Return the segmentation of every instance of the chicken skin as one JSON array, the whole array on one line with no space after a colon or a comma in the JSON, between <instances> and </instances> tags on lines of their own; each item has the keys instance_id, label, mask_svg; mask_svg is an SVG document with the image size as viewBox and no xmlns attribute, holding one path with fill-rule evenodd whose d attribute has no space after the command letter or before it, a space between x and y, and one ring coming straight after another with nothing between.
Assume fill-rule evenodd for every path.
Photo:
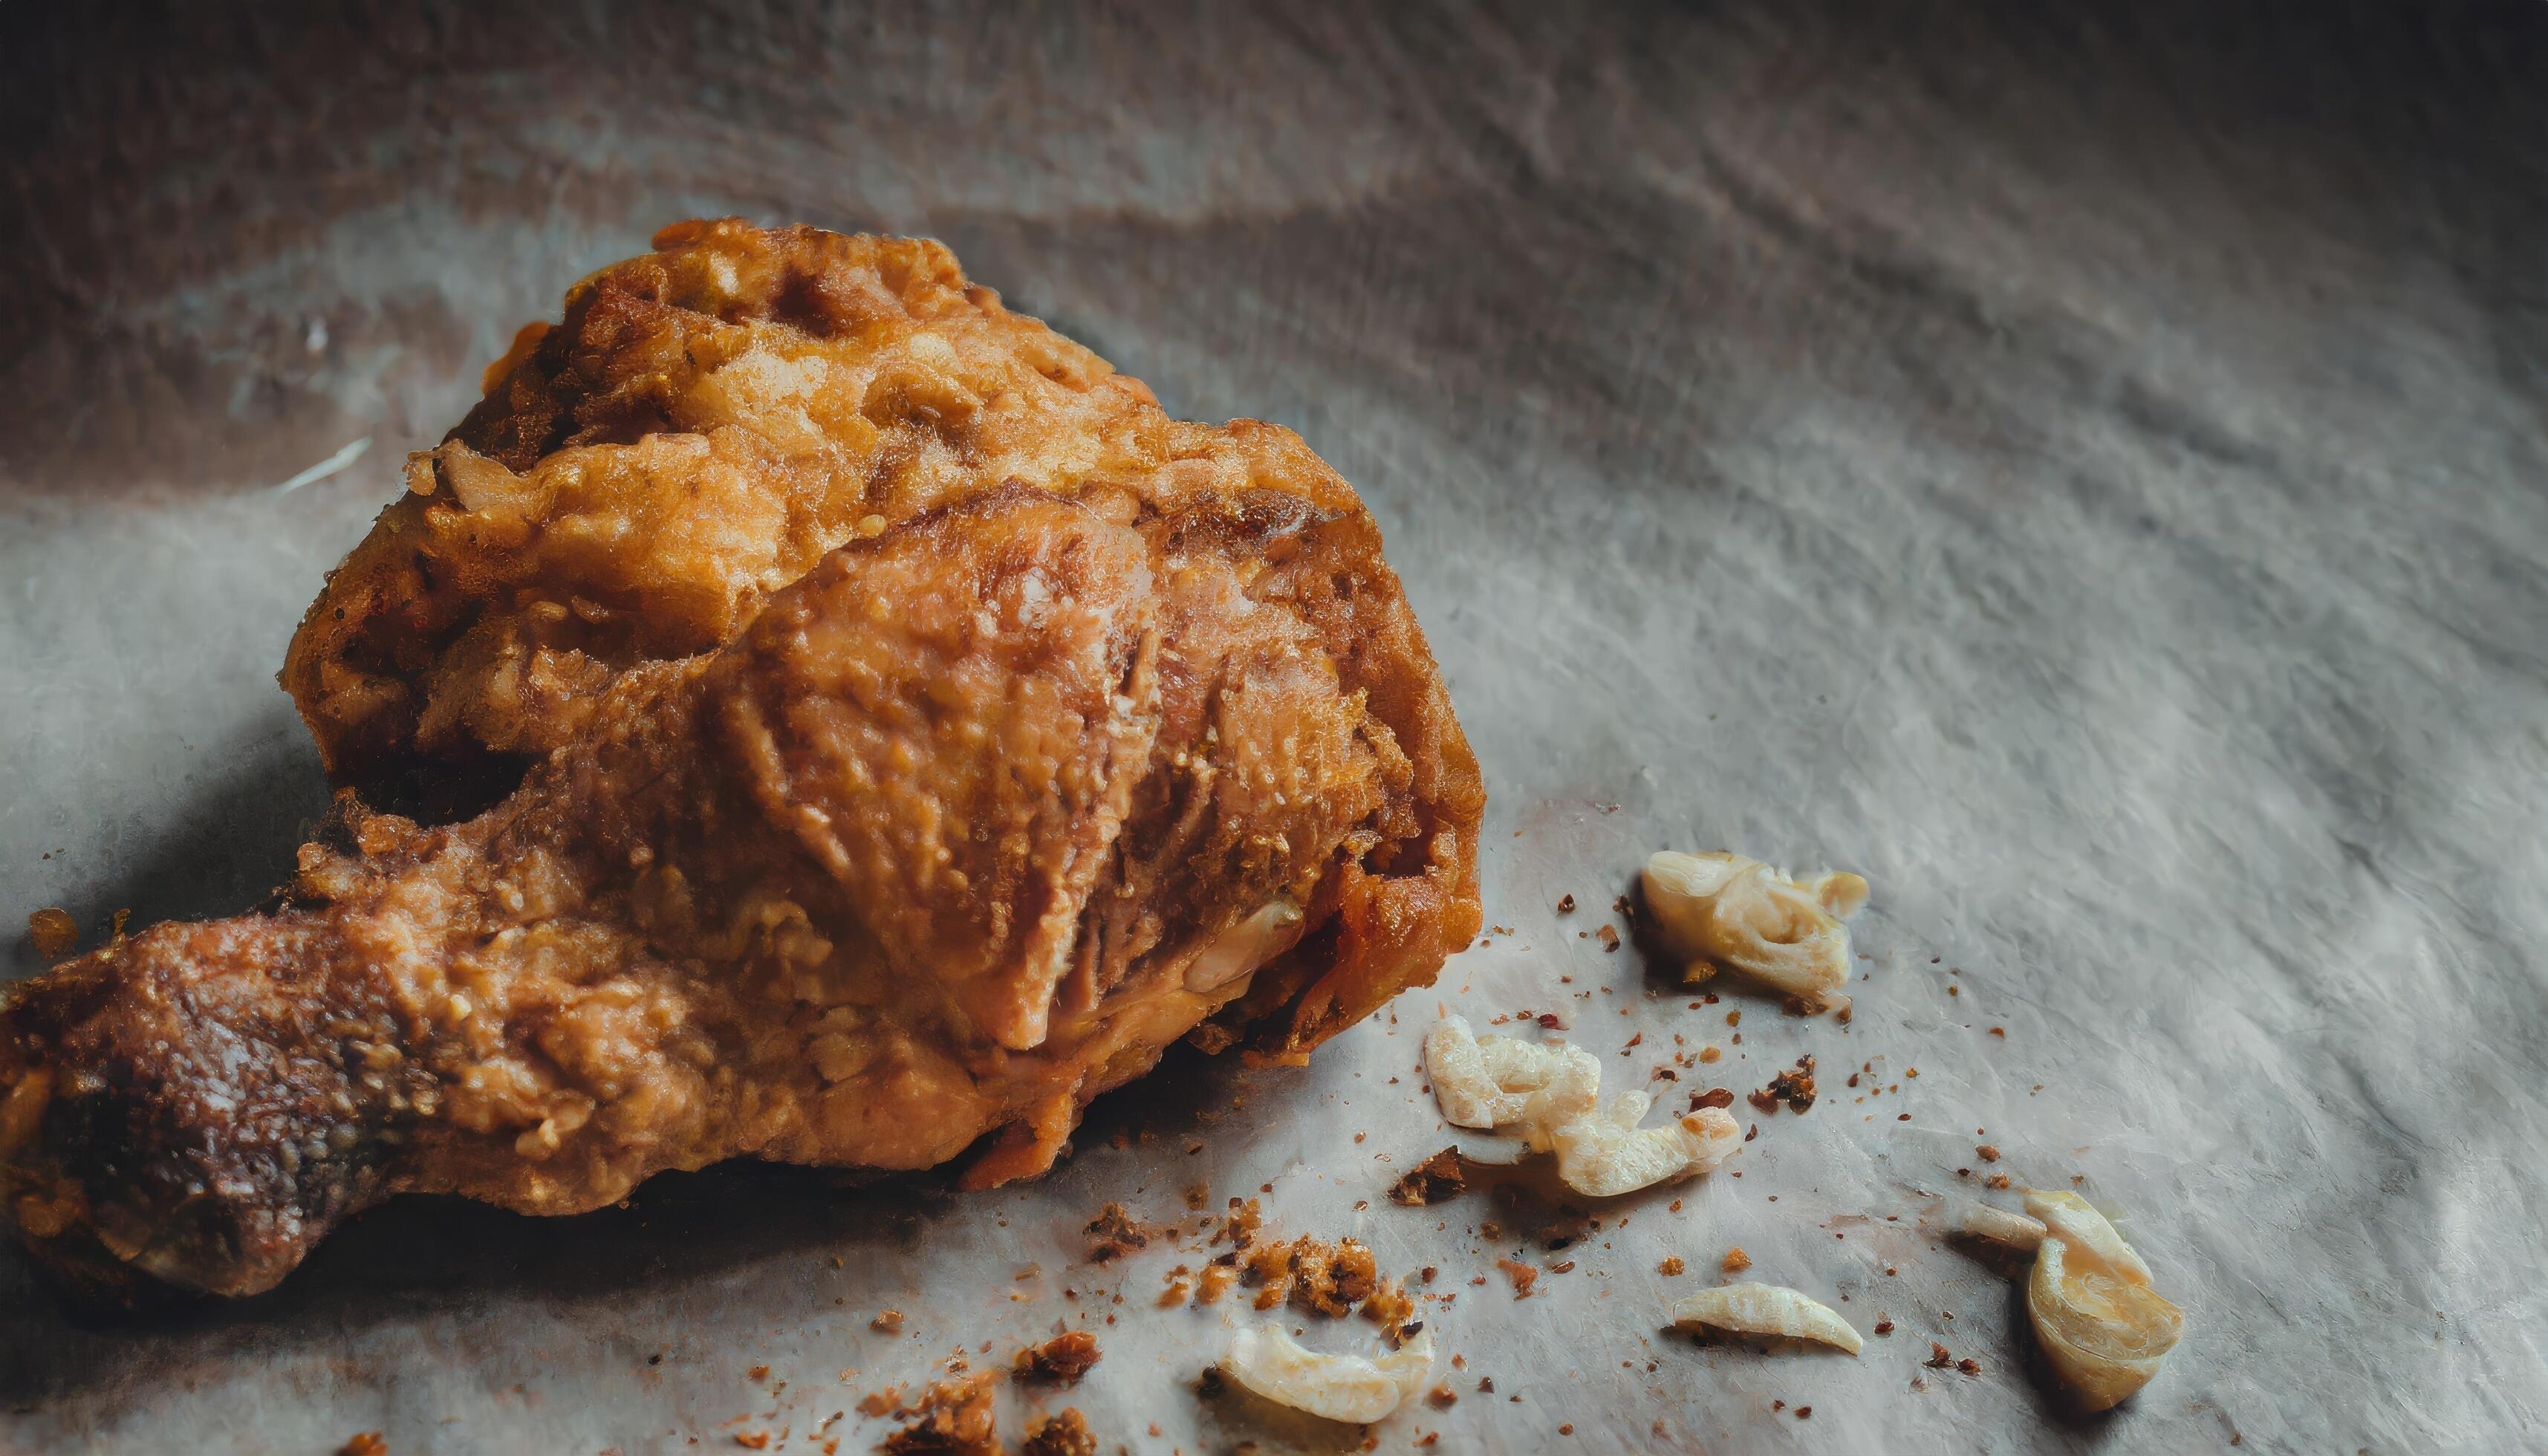
<instances>
[{"instance_id":1,"label":"chicken skin","mask_svg":"<svg viewBox=\"0 0 2548 1456\"><path fill-rule=\"evenodd\" d=\"M346 1215L405 1190L455 1193L534 1215L612 1203L652 1173L741 1156L870 1169L924 1169L967 1154L966 1181L982 1186L1047 1168L1091 1097L1139 1075L1180 1036L1290 1060L1437 969L1476 930L1477 773L1368 520L1348 492L1236 483L1171 462L1060 493L1019 483L956 492L813 552L789 584L736 590L751 611L730 632L702 607L695 655L650 658L672 640L613 635L600 687L554 714L523 698L512 748L563 735L494 809L439 828L366 809L349 793L274 912L149 929L19 985L0 1012L0 1206L31 1249L75 1285L111 1294L153 1283L236 1296L271 1288Z\"/></svg>"},{"instance_id":2,"label":"chicken skin","mask_svg":"<svg viewBox=\"0 0 2548 1456\"><path fill-rule=\"evenodd\" d=\"M707 652L734 636L768 596L856 536L1015 482L1073 497L1127 491L1154 503L1205 491L1280 490L1333 512L1360 513L1354 493L1290 431L1249 420L1217 427L1169 419L1146 387L969 281L941 244L796 228L763 230L731 219L667 228L650 254L602 269L571 290L559 324L531 324L487 375L487 395L437 451L410 460L408 495L389 506L310 608L281 674L336 780L379 804L436 804L471 782L500 793L530 762L574 737L616 675L637 664ZM1419 773L1450 790L1465 761L1424 741L1447 730L1391 717Z\"/></svg>"}]
</instances>

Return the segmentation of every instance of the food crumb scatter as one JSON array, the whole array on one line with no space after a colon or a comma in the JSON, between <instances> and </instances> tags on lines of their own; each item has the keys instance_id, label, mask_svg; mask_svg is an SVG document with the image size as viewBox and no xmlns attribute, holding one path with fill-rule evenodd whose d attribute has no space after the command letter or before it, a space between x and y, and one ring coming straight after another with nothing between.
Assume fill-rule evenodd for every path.
<instances>
[{"instance_id":1,"label":"food crumb scatter","mask_svg":"<svg viewBox=\"0 0 2548 1456\"><path fill-rule=\"evenodd\" d=\"M964 1379L940 1382L928 1388L914 1408L920 1418L888 1436L880 1447L891 1456L937 1456L937 1452L959 1456L989 1456L999 1450L992 1391L999 1373L988 1371Z\"/></svg>"},{"instance_id":2,"label":"food crumb scatter","mask_svg":"<svg viewBox=\"0 0 2548 1456\"><path fill-rule=\"evenodd\" d=\"M1102 1356L1096 1336L1084 1330L1072 1330L1057 1335L1039 1345L1021 1348L1013 1360L1013 1373L1022 1381L1074 1386Z\"/></svg>"},{"instance_id":3,"label":"food crumb scatter","mask_svg":"<svg viewBox=\"0 0 2548 1456\"><path fill-rule=\"evenodd\" d=\"M1723 1257L1722 1266L1725 1272L1731 1273L1744 1271L1751 1267L1752 1261L1744 1249L1738 1246L1729 1250Z\"/></svg>"},{"instance_id":4,"label":"food crumb scatter","mask_svg":"<svg viewBox=\"0 0 2548 1456\"><path fill-rule=\"evenodd\" d=\"M899 1334L903 1326L903 1317L900 1311L887 1310L880 1313L871 1320L870 1327L876 1331L888 1334Z\"/></svg>"},{"instance_id":5,"label":"food crumb scatter","mask_svg":"<svg viewBox=\"0 0 2548 1456\"><path fill-rule=\"evenodd\" d=\"M1094 1262L1104 1264L1146 1246L1149 1240L1147 1232L1135 1224L1121 1204L1108 1203L1083 1231L1091 1240L1088 1257Z\"/></svg>"},{"instance_id":6,"label":"food crumb scatter","mask_svg":"<svg viewBox=\"0 0 2548 1456\"><path fill-rule=\"evenodd\" d=\"M1399 1179L1389 1190L1391 1201L1406 1206L1420 1207L1456 1198L1465 1191L1466 1184L1456 1144L1444 1148Z\"/></svg>"},{"instance_id":7,"label":"food crumb scatter","mask_svg":"<svg viewBox=\"0 0 2548 1456\"><path fill-rule=\"evenodd\" d=\"M1680 1256L1669 1256L1662 1260L1658 1267L1658 1273L1665 1277L1679 1277L1685 1271L1684 1261Z\"/></svg>"},{"instance_id":8,"label":"food crumb scatter","mask_svg":"<svg viewBox=\"0 0 2548 1456\"><path fill-rule=\"evenodd\" d=\"M1076 1408L1066 1408L1051 1416L1030 1419L1026 1439L1020 1448L1019 1456L1097 1456L1098 1446L1081 1413Z\"/></svg>"},{"instance_id":9,"label":"food crumb scatter","mask_svg":"<svg viewBox=\"0 0 2548 1456\"><path fill-rule=\"evenodd\" d=\"M1506 1275L1513 1288L1516 1299L1528 1297L1539 1274L1537 1269L1508 1258L1500 1258L1496 1266Z\"/></svg>"}]
</instances>

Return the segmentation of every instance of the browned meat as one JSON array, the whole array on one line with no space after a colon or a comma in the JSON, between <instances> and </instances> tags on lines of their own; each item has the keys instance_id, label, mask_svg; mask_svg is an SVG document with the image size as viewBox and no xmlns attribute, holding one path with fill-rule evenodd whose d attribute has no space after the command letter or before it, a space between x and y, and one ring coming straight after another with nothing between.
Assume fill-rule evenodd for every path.
<instances>
[{"instance_id":1,"label":"browned meat","mask_svg":"<svg viewBox=\"0 0 2548 1456\"><path fill-rule=\"evenodd\" d=\"M968 495L823 553L719 651L651 663L639 651L570 717L519 719L567 738L495 809L439 829L341 802L335 834L307 848L285 909L212 924L159 926L18 987L0 1016L0 1203L29 1244L74 1279L109 1288L136 1272L185 1288L240 1295L273 1286L346 1214L403 1190L453 1192L538 1215L607 1204L653 1173L738 1156L885 1169L931 1167L981 1143L967 1177L983 1184L1048 1167L1088 1099L1146 1070L1171 1041L1202 1029L1288 1060L1437 968L1476 929L1477 773L1366 515L1343 488L1282 489L1316 460L1288 438L1259 443L1254 475L1162 483L1179 465L1066 498L1016 485Z\"/></svg>"}]
</instances>

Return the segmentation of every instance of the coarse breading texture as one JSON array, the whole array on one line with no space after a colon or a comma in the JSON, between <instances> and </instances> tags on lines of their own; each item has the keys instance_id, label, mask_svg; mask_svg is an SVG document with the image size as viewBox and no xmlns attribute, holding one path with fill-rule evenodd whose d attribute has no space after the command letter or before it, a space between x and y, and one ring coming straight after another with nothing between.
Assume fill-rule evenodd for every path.
<instances>
[{"instance_id":1,"label":"coarse breading texture","mask_svg":"<svg viewBox=\"0 0 2548 1456\"><path fill-rule=\"evenodd\" d=\"M940 243L798 228L764 230L731 219L666 228L652 253L598 270L570 290L561 323L527 325L510 354L488 371L486 396L438 449L410 460L409 485L311 605L281 677L317 738L331 776L381 802L461 770L497 782L573 736L612 678L636 663L697 654L732 638L767 596L856 534L1015 482L1073 496L1117 495L1148 506L1205 493L1279 492L1367 522L1355 494L1290 431L1248 420L1215 427L1170 420L1146 387L969 281ZM1421 777L1460 771L1426 739L1427 703L1381 704ZM1384 599L1358 625L1414 632L1384 567L1371 582ZM1384 679L1406 658L1395 642L1373 642Z\"/></svg>"},{"instance_id":2,"label":"coarse breading texture","mask_svg":"<svg viewBox=\"0 0 2548 1456\"><path fill-rule=\"evenodd\" d=\"M306 848L288 902L274 913L151 929L16 987L0 1016L0 1205L31 1246L73 1280L112 1290L138 1273L184 1288L242 1295L273 1286L345 1215L403 1190L457 1193L531 1214L565 1214L614 1202L651 1173L738 1156L879 1169L928 1168L986 1140L967 1172L976 1184L1043 1171L1092 1096L1137 1076L1216 1011L1254 1021L1264 1050L1290 1057L1437 967L1475 929L1476 799L1428 798L1379 702L1440 691L1433 679L1379 686L1354 615L1379 592L1369 519L1278 491L1066 499L1015 484L928 511L829 552L718 652L620 671L576 730L508 798L476 819L430 828L342 799L335 835ZM1235 933L1259 968L1195 978L1191 967ZM1446 711L1437 730L1468 761Z\"/></svg>"}]
</instances>

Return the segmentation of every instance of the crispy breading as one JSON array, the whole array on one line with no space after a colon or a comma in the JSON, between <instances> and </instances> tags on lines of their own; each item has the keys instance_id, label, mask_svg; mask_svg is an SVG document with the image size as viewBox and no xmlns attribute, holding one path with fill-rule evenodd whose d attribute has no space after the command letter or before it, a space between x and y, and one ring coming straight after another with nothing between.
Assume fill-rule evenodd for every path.
<instances>
[{"instance_id":1,"label":"crispy breading","mask_svg":"<svg viewBox=\"0 0 2548 1456\"><path fill-rule=\"evenodd\" d=\"M334 834L305 849L288 905L270 914L146 930L18 987L0 1015L0 1202L31 1245L72 1276L110 1285L134 1270L182 1287L238 1295L271 1287L342 1217L401 1190L458 1193L531 1214L567 1214L614 1202L651 1173L738 1156L884 1169L934 1166L987 1138L975 1181L1042 1172L1093 1096L1138 1075L1217 1010L1272 1011L1266 1044L1288 1054L1436 969L1475 923L1476 801L1424 790L1390 711L1440 697L1428 661L1387 669L1389 650L1422 652L1410 621L1390 646L1356 624L1404 613L1365 518L1281 491L1196 492L1129 510L1013 485L928 511L829 552L718 652L619 671L566 743L485 815L435 828L343 801ZM1190 967L1238 933L1270 964L1198 986ZM1475 777L1446 708L1431 722L1436 762Z\"/></svg>"},{"instance_id":2,"label":"crispy breading","mask_svg":"<svg viewBox=\"0 0 2548 1456\"><path fill-rule=\"evenodd\" d=\"M1477 768L1370 516L1351 489L1290 430L1248 419L1211 426L1169 419L1146 387L969 281L935 241L755 228L729 218L664 228L653 253L599 270L571 289L559 325L530 325L488 375L486 397L440 448L410 460L410 493L387 508L308 611L281 674L338 782L360 786L377 804L479 804L586 726L617 676L640 664L708 651L737 634L765 600L845 542L1016 482L1072 497L1169 552L1224 562L1216 589L1280 608L1308 631L1294 646L1327 663L1363 714L1361 735L1381 764L1380 801L1355 828L1357 850L1317 883L1309 935L1325 946L1258 976L1228 1026L1199 1039L1216 1050L1252 1022L1251 1050L1287 1060L1361 1018L1476 934L1475 833L1485 800ZM1169 660L1161 664L1162 714L1171 719L1253 708ZM1186 835L1195 821L1178 804L1144 803L1157 829ZM1162 876L1205 871L1216 845L1152 866ZM1143 937L1138 894L1123 902L1117 937ZM1162 624L1169 634L1213 628L1201 617Z\"/></svg>"}]
</instances>

